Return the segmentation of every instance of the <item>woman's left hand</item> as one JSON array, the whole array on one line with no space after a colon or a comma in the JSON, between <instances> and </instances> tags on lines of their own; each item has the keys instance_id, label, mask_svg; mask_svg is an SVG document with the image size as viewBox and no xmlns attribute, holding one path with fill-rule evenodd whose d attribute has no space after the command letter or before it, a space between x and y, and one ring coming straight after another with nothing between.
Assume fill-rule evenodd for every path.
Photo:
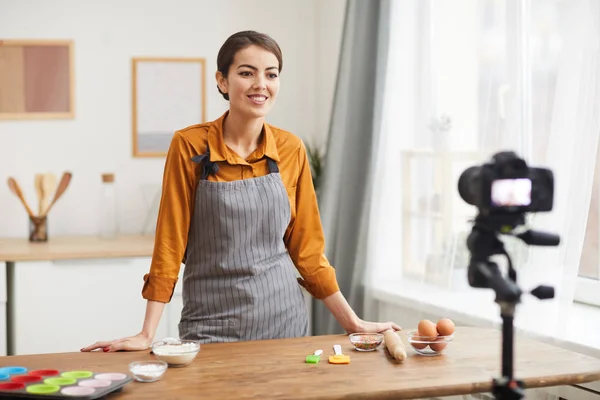
<instances>
[{"instance_id":1,"label":"woman's left hand","mask_svg":"<svg viewBox=\"0 0 600 400\"><path fill-rule=\"evenodd\" d=\"M403 329L398 325L393 322L371 322L359 320L356 326L353 330L355 332L347 332L350 333L380 333L393 328L394 331L399 331Z\"/></svg>"}]
</instances>

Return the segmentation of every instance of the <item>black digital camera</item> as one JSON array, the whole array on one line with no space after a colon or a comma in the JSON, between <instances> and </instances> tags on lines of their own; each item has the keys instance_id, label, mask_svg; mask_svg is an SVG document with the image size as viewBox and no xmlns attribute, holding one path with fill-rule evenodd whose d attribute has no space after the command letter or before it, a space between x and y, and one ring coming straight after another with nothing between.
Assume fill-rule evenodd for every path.
<instances>
[{"instance_id":1,"label":"black digital camera","mask_svg":"<svg viewBox=\"0 0 600 400\"><path fill-rule=\"evenodd\" d=\"M458 191L462 199L469 204L476 206L485 213L509 213L542 212L551 211L553 207L554 189L554 176L550 169L529 167L525 161L517 156L514 152L501 152L494 155L491 161L480 166L474 166L467 169L461 174L458 183Z\"/></svg>"}]
</instances>

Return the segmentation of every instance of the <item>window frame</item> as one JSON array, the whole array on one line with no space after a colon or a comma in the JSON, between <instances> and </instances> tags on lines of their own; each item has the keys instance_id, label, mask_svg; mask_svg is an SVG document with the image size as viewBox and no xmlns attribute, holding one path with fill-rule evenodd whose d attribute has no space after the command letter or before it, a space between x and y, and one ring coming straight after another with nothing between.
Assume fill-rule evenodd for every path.
<instances>
[{"instance_id":1,"label":"window frame","mask_svg":"<svg viewBox=\"0 0 600 400\"><path fill-rule=\"evenodd\" d=\"M600 307L600 280L581 276L578 276L575 287L574 298L574 302Z\"/></svg>"},{"instance_id":2,"label":"window frame","mask_svg":"<svg viewBox=\"0 0 600 400\"><path fill-rule=\"evenodd\" d=\"M600 307L600 245L598 251L598 256L599 264L596 266L597 278L595 278L579 275L579 271L581 267L581 261L577 268L577 273L578 275L576 279L573 301L575 302L593 306ZM598 166L596 165L592 190L593 191L595 184L595 180L599 178L595 175L598 171ZM599 211L596 224L597 229L600 229L600 213ZM600 152L596 157L596 164L600 162ZM584 239L584 243L582 247L582 252L584 251L585 243L585 236ZM598 203L598 207L600 207L600 200ZM600 191L600 186L596 189ZM588 214L588 221L590 220Z\"/></svg>"}]
</instances>

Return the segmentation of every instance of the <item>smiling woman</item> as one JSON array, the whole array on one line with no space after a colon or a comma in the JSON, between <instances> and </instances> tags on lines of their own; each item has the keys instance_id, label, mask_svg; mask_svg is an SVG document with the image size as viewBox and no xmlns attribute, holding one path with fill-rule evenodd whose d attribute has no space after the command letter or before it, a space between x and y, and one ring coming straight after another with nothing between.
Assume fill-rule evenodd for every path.
<instances>
[{"instance_id":1,"label":"smiling woman","mask_svg":"<svg viewBox=\"0 0 600 400\"><path fill-rule=\"evenodd\" d=\"M185 264L182 292L184 305L179 326L180 338L204 343L297 337L308 335L308 315L302 286L314 297L322 300L346 332L380 332L390 329L401 329L397 324L365 322L357 316L339 290L334 269L324 255L324 237L306 149L301 139L286 131L266 123L265 118L274 105L279 89L279 75L282 69L282 53L276 42L267 35L245 30L233 35L224 43L218 55L216 76L217 88L229 103L229 109L215 121L189 126L175 132L167 155L152 262L149 273L144 276L143 296L148 302L144 326L139 334L128 338L96 343L81 350L86 351L102 348L106 351L147 349L154 337L164 306L171 299L182 260ZM302 277L297 280L295 269Z\"/></svg>"}]
</instances>

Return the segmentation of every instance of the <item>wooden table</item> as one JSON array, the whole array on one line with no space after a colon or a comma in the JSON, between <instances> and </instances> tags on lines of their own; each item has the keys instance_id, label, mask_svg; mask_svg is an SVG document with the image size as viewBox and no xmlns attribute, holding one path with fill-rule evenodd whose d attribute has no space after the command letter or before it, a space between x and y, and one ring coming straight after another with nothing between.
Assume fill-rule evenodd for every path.
<instances>
[{"instance_id":1,"label":"wooden table","mask_svg":"<svg viewBox=\"0 0 600 400\"><path fill-rule=\"evenodd\" d=\"M201 351L193 363L183 368L169 368L160 381L153 383L131 382L119 393L112 394L109 399L185 399L189 398L232 399L383 399L416 398L465 394L491 391L491 379L500 375L500 332L490 329L458 327L454 339L442 356L430 357L419 356L412 349L403 364L393 360L383 346L373 352L358 352L353 350L346 335L317 336L304 338L201 345ZM518 336L516 342L516 376L524 381L527 388L583 383L600 379L600 360ZM55 368L61 370L89 369L95 372L128 372L128 364L133 361L155 358L149 351L110 353L71 353L2 357L0 365L19 365L31 368ZM352 357L349 365L331 365L326 360L333 352L333 344L341 344L344 352ZM324 353L319 364L305 364L305 356L323 348Z\"/></svg>"}]
</instances>

